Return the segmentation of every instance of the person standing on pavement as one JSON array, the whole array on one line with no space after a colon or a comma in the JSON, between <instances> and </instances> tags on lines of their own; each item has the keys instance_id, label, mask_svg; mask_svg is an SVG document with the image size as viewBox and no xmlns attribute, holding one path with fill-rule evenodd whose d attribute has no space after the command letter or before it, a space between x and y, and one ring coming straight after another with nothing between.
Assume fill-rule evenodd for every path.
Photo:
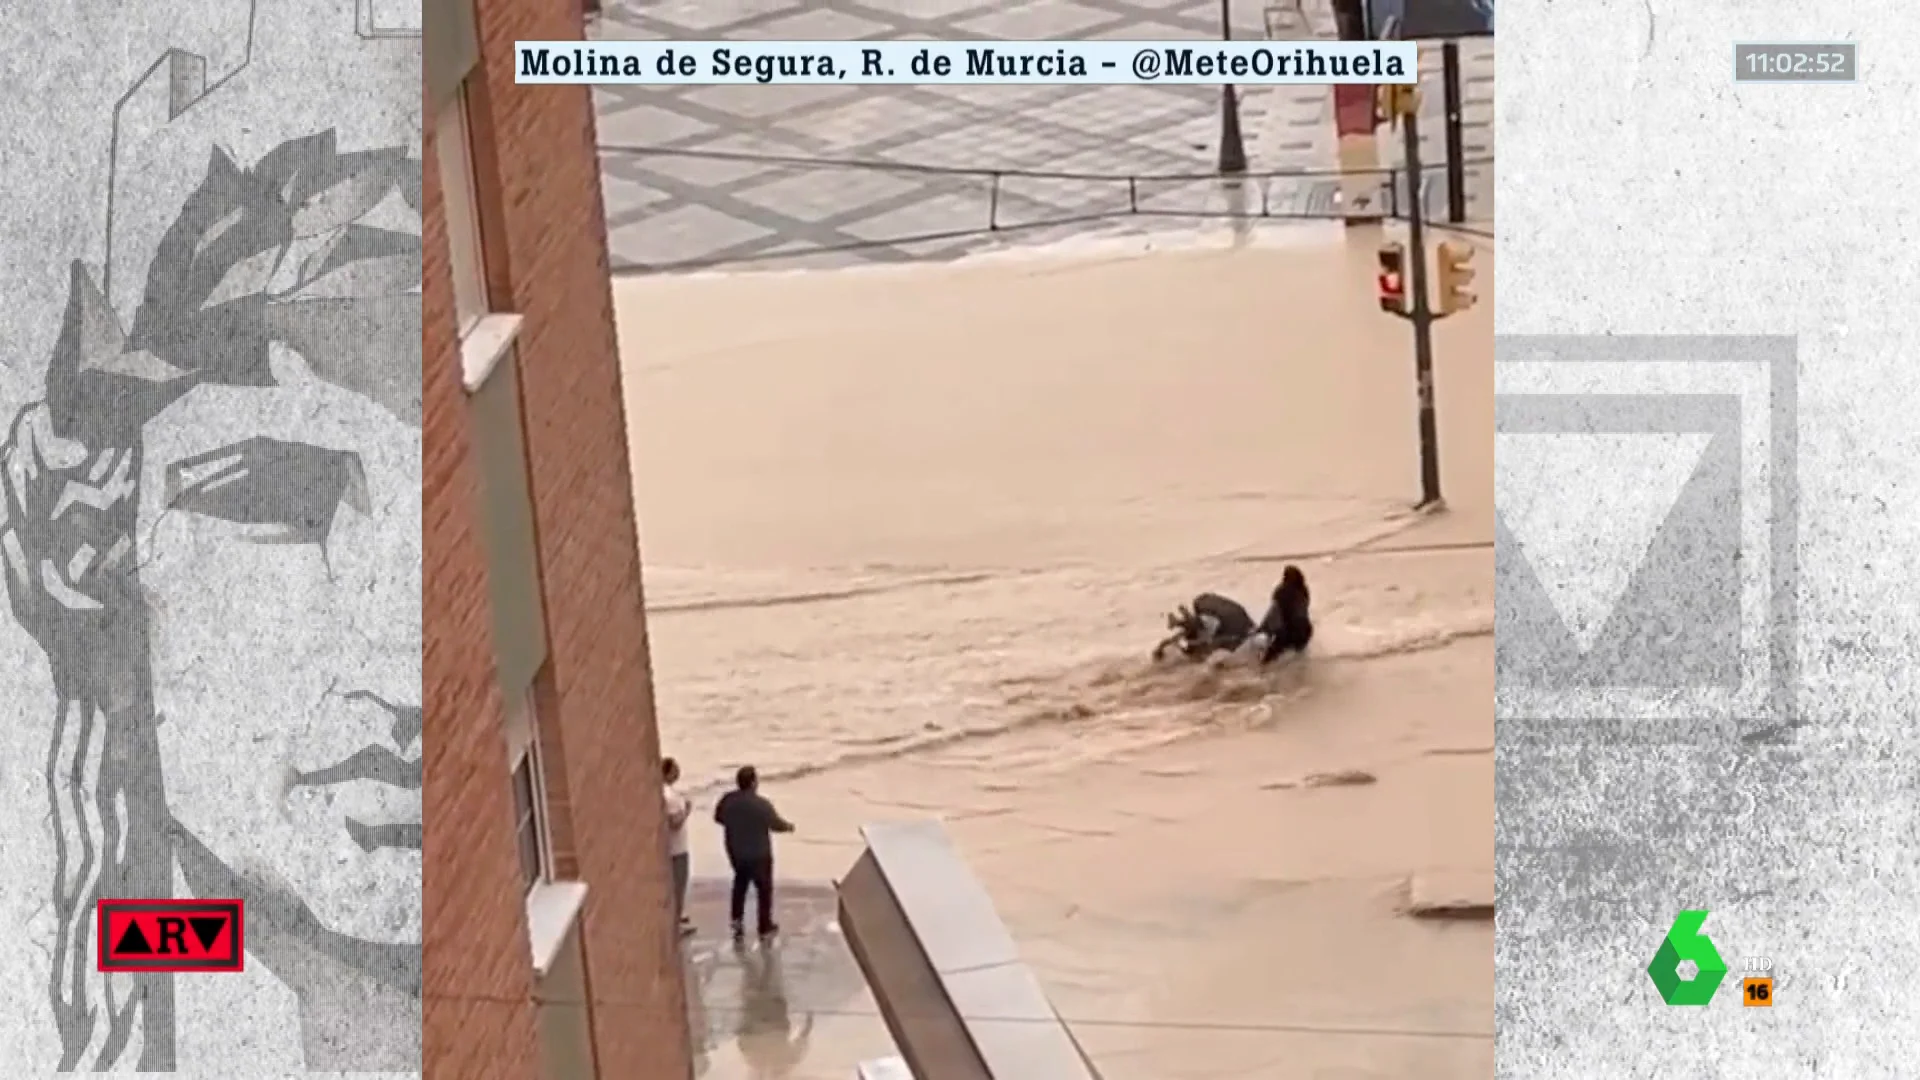
<instances>
[{"instance_id":1,"label":"person standing on pavement","mask_svg":"<svg viewBox=\"0 0 1920 1080\"><path fill-rule=\"evenodd\" d=\"M685 911L690 877L690 860L686 828L693 804L677 787L681 772L676 760L669 757L663 760L663 785L674 908L681 934L690 933L694 926Z\"/></svg>"},{"instance_id":2,"label":"person standing on pavement","mask_svg":"<svg viewBox=\"0 0 1920 1080\"><path fill-rule=\"evenodd\" d=\"M730 906L731 931L736 940L743 938L745 901L749 888L755 892L758 935L768 938L780 929L773 919L773 860L772 833L790 833L795 829L758 790L757 770L750 765L741 767L736 774L736 789L721 797L715 809L714 820L723 827L726 850L733 872Z\"/></svg>"}]
</instances>

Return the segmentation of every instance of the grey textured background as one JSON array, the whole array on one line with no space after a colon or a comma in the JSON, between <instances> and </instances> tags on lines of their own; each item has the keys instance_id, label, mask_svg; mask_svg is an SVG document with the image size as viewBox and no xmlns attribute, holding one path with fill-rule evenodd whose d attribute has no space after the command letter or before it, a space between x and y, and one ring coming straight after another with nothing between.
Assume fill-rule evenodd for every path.
<instances>
[{"instance_id":1,"label":"grey textured background","mask_svg":"<svg viewBox=\"0 0 1920 1080\"><path fill-rule=\"evenodd\" d=\"M1920 342L1909 317L1920 216L1897 208L1911 182L1912 145L1894 138L1920 77L1899 51L1920 27L1920 11L1827 3L1507 0L1499 28L1509 45L1496 80L1500 265L1497 324L1500 334L1772 334L1797 338L1799 530L1798 709L1803 725L1785 743L1742 743L1734 732L1676 742L1623 742L1574 721L1549 728L1501 713L1496 840L1500 887L1497 1014L1499 1075L1516 1078L1825 1076L1912 1077L1920 1037L1920 1001L1907 990L1920 960L1920 862L1915 859L1920 753L1913 737L1920 586L1912 572L1913 523L1920 520ZM1713 911L1705 927L1735 971L1707 1009L1667 1008L1643 971L1676 912L1689 906ZM1733 86L1729 63L1736 40L1860 40L1863 79L1852 86ZM1737 996L1740 957L1770 955L1783 985L1772 1010L1742 1009Z\"/></svg>"},{"instance_id":2,"label":"grey textured background","mask_svg":"<svg viewBox=\"0 0 1920 1080\"><path fill-rule=\"evenodd\" d=\"M276 750L389 735L404 756L416 759L420 672L417 313L412 354L382 398L321 381L276 344L273 385L196 389L146 426L140 577L153 618L151 644L171 821L235 873L274 880L343 939L377 941L418 965L419 854L389 850L367 870L338 855L338 819L318 841L300 831L302 809L285 810L294 759ZM244 170L287 141L333 129L340 153L380 149L406 154L416 201L420 147L419 38L409 34L369 39L366 24L418 27L418 5L383 0L60 0L9 6L0 31L0 174L6 198L0 228L0 415L6 422L45 393L44 374L62 329L76 259L96 285L105 277L111 118L115 104L171 48L203 59L212 91L181 116L166 115L166 70L128 105L121 120L111 299L122 328L128 328L157 240L210 169L216 146ZM61 1051L48 994L52 849L46 775L55 708L46 655L9 612L0 608L0 834L7 873L0 877L0 919L28 944L0 949L0 1072L13 1076L53 1074ZM313 545L243 544L161 513L161 467L178 456L260 434L357 455L365 499L333 520L323 565ZM345 1033L316 1031L284 972L312 962L291 952L265 964L254 955L244 975L181 976L172 1008L180 1076L255 1078L337 1070L390 1014L344 1016ZM356 264L386 276L356 283L391 297L418 288L417 254L409 282L373 262ZM417 1024L379 1049L418 1061ZM375 798L404 816L409 796L396 787ZM399 707L394 721L355 689ZM343 1051L324 1071L315 1048ZM386 209L407 216L396 189ZM360 337L354 350L362 359L375 351ZM412 422L402 417L411 381Z\"/></svg>"}]
</instances>

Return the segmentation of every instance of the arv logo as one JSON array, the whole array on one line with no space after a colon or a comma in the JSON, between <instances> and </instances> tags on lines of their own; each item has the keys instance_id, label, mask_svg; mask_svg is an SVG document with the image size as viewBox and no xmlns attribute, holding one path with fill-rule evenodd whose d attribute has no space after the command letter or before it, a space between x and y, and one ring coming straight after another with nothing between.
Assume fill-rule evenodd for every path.
<instances>
[{"instance_id":1,"label":"arv logo","mask_svg":"<svg viewBox=\"0 0 1920 1080\"><path fill-rule=\"evenodd\" d=\"M239 972L244 970L244 901L235 899L160 900L111 898L98 901L96 914L97 968L102 972L157 973Z\"/></svg>"},{"instance_id":2,"label":"arv logo","mask_svg":"<svg viewBox=\"0 0 1920 1080\"><path fill-rule=\"evenodd\" d=\"M1728 969L1712 941L1702 930L1709 913L1705 910L1684 910L1678 915L1647 970L1663 1001L1670 1006L1705 1006L1712 1000ZM1682 962L1693 962L1697 970L1691 979L1684 978L1679 971Z\"/></svg>"}]
</instances>

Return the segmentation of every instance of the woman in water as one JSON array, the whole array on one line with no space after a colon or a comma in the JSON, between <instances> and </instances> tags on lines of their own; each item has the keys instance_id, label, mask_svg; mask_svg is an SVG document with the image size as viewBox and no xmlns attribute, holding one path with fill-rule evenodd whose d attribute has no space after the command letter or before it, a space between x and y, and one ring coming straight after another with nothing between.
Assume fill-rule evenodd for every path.
<instances>
[{"instance_id":1,"label":"woman in water","mask_svg":"<svg viewBox=\"0 0 1920 1080\"><path fill-rule=\"evenodd\" d=\"M1303 572L1295 565L1284 567L1282 579L1273 592L1270 606L1257 631L1267 642L1261 663L1270 663L1285 652L1304 653L1313 636L1313 628L1309 612L1310 596Z\"/></svg>"}]
</instances>

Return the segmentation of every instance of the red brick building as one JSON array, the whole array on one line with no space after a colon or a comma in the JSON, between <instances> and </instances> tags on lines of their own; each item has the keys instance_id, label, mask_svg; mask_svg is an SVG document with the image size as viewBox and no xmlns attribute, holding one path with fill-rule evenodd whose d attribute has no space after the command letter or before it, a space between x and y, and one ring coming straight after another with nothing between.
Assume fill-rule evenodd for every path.
<instances>
[{"instance_id":1,"label":"red brick building","mask_svg":"<svg viewBox=\"0 0 1920 1080\"><path fill-rule=\"evenodd\" d=\"M423 311L425 718L424 1064L428 1077L470 1080L684 1080L691 1075L689 1040L669 888L645 619L591 103L587 88L513 86L513 41L580 38L583 16L580 0L426 0Z\"/></svg>"}]
</instances>

